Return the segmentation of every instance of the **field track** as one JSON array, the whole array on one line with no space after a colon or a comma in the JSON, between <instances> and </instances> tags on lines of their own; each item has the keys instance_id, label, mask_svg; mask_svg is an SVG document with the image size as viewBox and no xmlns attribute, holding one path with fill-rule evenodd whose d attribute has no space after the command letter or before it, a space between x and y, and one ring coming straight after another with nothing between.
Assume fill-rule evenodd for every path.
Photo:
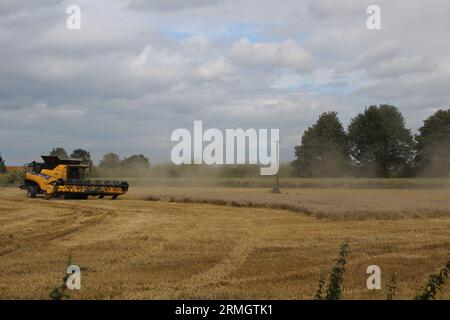
<instances>
[{"instance_id":1,"label":"field track","mask_svg":"<svg viewBox=\"0 0 450 320\"><path fill-rule=\"evenodd\" d=\"M74 298L123 299L211 298L288 299L310 299L314 295L320 275L328 272L337 253L339 245L344 239L349 239L351 250L345 278L344 298L384 299L386 291L367 291L366 286L366 267L372 263L381 266L383 278L382 287L386 286L391 272L398 272L399 298L412 298L430 273L440 268L445 262L450 251L450 216L443 214L425 218L379 219L353 220L320 219L298 212L265 208L240 207L144 200L148 195L179 194L177 189L136 189L118 201L92 199L85 201L26 199L22 191L11 188L2 188L0 195L0 299L47 299L50 291L61 283L68 255L72 254L74 263L88 268L82 275L82 290L68 293ZM441 298L450 298L450 285L446 285ZM436 191L434 197L445 200L444 195ZM337 197L339 191L329 191L330 197ZM310 194L310 206L319 205L313 201ZM224 189L216 189L215 193L224 193Z\"/></svg>"}]
</instances>

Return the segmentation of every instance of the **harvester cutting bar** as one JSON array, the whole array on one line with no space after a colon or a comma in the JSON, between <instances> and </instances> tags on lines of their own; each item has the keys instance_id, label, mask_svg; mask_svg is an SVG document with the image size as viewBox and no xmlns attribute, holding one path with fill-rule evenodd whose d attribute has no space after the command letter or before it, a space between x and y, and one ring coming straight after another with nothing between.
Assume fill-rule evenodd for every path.
<instances>
[{"instance_id":1,"label":"harvester cutting bar","mask_svg":"<svg viewBox=\"0 0 450 320\"><path fill-rule=\"evenodd\" d=\"M64 195L69 197L74 196L86 197L90 195L91 196L111 196L116 197L127 192L129 186L127 182L115 181L104 181L96 180L98 181L69 179L67 180L58 180L55 185L55 189L50 196L60 195Z\"/></svg>"},{"instance_id":2,"label":"harvester cutting bar","mask_svg":"<svg viewBox=\"0 0 450 320\"><path fill-rule=\"evenodd\" d=\"M72 179L68 179L66 180L59 180L56 184L62 186L66 185L81 186L104 187L116 187L128 190L129 185L127 182L121 181L98 180L84 180Z\"/></svg>"}]
</instances>

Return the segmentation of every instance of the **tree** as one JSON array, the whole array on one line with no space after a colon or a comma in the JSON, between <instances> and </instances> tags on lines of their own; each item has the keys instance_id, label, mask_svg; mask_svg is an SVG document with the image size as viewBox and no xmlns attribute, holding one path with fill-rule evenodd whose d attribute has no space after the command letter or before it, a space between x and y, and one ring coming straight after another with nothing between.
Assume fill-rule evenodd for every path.
<instances>
[{"instance_id":1,"label":"tree","mask_svg":"<svg viewBox=\"0 0 450 320\"><path fill-rule=\"evenodd\" d=\"M7 169L5 164L5 160L2 157L0 153L0 173L6 173Z\"/></svg>"},{"instance_id":2,"label":"tree","mask_svg":"<svg viewBox=\"0 0 450 320\"><path fill-rule=\"evenodd\" d=\"M56 147L51 150L49 154L51 156L58 156L60 158L67 158L68 156L64 148L60 147Z\"/></svg>"},{"instance_id":3,"label":"tree","mask_svg":"<svg viewBox=\"0 0 450 320\"><path fill-rule=\"evenodd\" d=\"M108 168L114 168L118 167L120 163L120 159L118 155L114 153L109 153L105 154L100 162L99 166L101 167Z\"/></svg>"},{"instance_id":4,"label":"tree","mask_svg":"<svg viewBox=\"0 0 450 320\"><path fill-rule=\"evenodd\" d=\"M304 133L301 140L301 145L295 147L295 155L296 159L291 164L297 174L301 176L318 177L332 177L341 176L346 173L350 163L350 159L347 148L347 138L343 127L338 117L336 112L328 112L320 115L317 121L313 126L308 128Z\"/></svg>"},{"instance_id":5,"label":"tree","mask_svg":"<svg viewBox=\"0 0 450 320\"><path fill-rule=\"evenodd\" d=\"M405 122L403 117L399 110L394 106L390 105L381 105L379 106L371 106L351 120L348 130L349 148L351 156L355 159L356 164L362 169L363 174L368 175L375 175L381 177L389 177L396 176L410 164L413 158L414 142L410 130L405 127Z\"/></svg>"},{"instance_id":6,"label":"tree","mask_svg":"<svg viewBox=\"0 0 450 320\"><path fill-rule=\"evenodd\" d=\"M422 174L440 177L450 175L450 109L445 110L439 110L425 120L423 125L419 130L420 134L416 136L417 144L417 150L416 161Z\"/></svg>"},{"instance_id":7,"label":"tree","mask_svg":"<svg viewBox=\"0 0 450 320\"><path fill-rule=\"evenodd\" d=\"M71 158L81 159L82 160L82 164L86 165L91 166L93 165L93 161L92 163L90 152L87 151L83 149L76 149L72 151Z\"/></svg>"},{"instance_id":8,"label":"tree","mask_svg":"<svg viewBox=\"0 0 450 320\"><path fill-rule=\"evenodd\" d=\"M122 166L128 169L136 169L140 170L145 169L145 170L150 168L150 164L149 159L144 156L145 155L139 154L141 155L133 155L122 160L121 163Z\"/></svg>"}]
</instances>

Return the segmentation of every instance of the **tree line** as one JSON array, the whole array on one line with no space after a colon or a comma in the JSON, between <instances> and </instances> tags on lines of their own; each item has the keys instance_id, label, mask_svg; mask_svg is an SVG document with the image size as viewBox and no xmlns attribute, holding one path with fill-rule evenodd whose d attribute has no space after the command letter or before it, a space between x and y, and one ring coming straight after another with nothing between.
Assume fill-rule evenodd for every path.
<instances>
[{"instance_id":1,"label":"tree line","mask_svg":"<svg viewBox=\"0 0 450 320\"><path fill-rule=\"evenodd\" d=\"M150 166L150 162L148 158L141 154L137 155L132 155L121 160L117 154L113 153L106 153L102 158L99 164L99 167L108 168L127 167L136 166L141 167L144 169L148 169ZM61 147L52 148L48 155L57 156L62 159L70 158L81 159L83 164L93 166L93 162L89 151L82 149L75 149L69 156L65 149Z\"/></svg>"},{"instance_id":2,"label":"tree line","mask_svg":"<svg viewBox=\"0 0 450 320\"><path fill-rule=\"evenodd\" d=\"M332 111L321 114L315 124L305 130L300 145L295 147L295 159L291 164L295 175L302 177L343 177L347 176L388 178L393 177L412 177L417 176L440 177L450 177L450 109L444 110L439 110L425 120L417 135L413 136L410 129L406 128L404 117L396 106L384 104L378 106L372 105L351 119L350 123L346 131L338 117L338 113Z\"/></svg>"},{"instance_id":3,"label":"tree line","mask_svg":"<svg viewBox=\"0 0 450 320\"><path fill-rule=\"evenodd\" d=\"M102 158L98 166L94 167L91 173L93 176L104 175L138 175L149 170L150 168L150 162L148 158L141 154L132 155L121 160L118 154L112 153L106 153ZM83 164L93 167L93 162L89 151L82 149L75 149L69 156L63 147L55 147L49 153L49 155L56 156L63 159L66 158L72 158L81 159Z\"/></svg>"},{"instance_id":4,"label":"tree line","mask_svg":"<svg viewBox=\"0 0 450 320\"><path fill-rule=\"evenodd\" d=\"M321 114L315 124L305 130L299 145L295 147L295 159L289 164L281 164L280 169L280 177L378 177L382 178L399 177L450 177L450 109L439 110L425 120L417 135L413 136L410 129L406 128L404 117L396 106L384 104L378 106L372 105L352 118L346 131L336 112L331 111ZM258 177L258 166L252 165L204 166L206 165L178 166L171 164L158 164L150 170L150 160L140 153L121 159L116 153L107 153L102 158L98 166L93 167L92 176L141 176L145 175L175 177L211 176L216 177ZM93 166L90 152L80 148L73 150L70 155L61 147L55 147L48 154L66 158L70 157L82 159L83 164ZM6 172L5 162L0 153L0 173Z\"/></svg>"}]
</instances>

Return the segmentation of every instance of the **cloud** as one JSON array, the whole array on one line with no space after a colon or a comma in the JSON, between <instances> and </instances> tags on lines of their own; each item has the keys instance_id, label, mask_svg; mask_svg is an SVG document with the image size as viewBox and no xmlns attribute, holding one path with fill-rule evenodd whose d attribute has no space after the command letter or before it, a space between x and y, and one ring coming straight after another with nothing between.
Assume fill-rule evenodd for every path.
<instances>
[{"instance_id":1,"label":"cloud","mask_svg":"<svg viewBox=\"0 0 450 320\"><path fill-rule=\"evenodd\" d=\"M390 60L385 61L381 61L372 65L367 68L368 72L372 75L379 78L384 78L388 77L391 78L400 76L407 75L414 73L429 73L433 71L436 66L419 55L415 57L396 57Z\"/></svg>"},{"instance_id":2,"label":"cloud","mask_svg":"<svg viewBox=\"0 0 450 320\"><path fill-rule=\"evenodd\" d=\"M207 62L198 67L194 74L203 79L208 80L227 81L232 79L232 75L236 72L235 71L234 67L223 58L219 58L219 59Z\"/></svg>"},{"instance_id":3,"label":"cloud","mask_svg":"<svg viewBox=\"0 0 450 320\"><path fill-rule=\"evenodd\" d=\"M204 126L222 128L281 128L281 160L292 160L294 146L299 140L304 129L312 124L321 112L336 110L344 123L369 104L392 103L397 104L414 131L436 107L448 106L450 99L450 44L447 39L450 22L446 15L450 8L449 1L437 0L431 5L418 0L378 1L382 11L382 31L368 31L365 24L368 1L315 0L303 2L287 0L282 3L252 0L182 1L74 0L82 9L82 29L75 32L67 30L65 25L67 1L5 1L0 3L0 135L1 152L9 164L20 164L32 160L58 144L70 149L84 147L89 148L97 161L104 153L112 151L124 155L143 152L154 162L169 161L171 144L169 140L172 130L182 127L191 128L194 120L204 120Z\"/></svg>"},{"instance_id":4,"label":"cloud","mask_svg":"<svg viewBox=\"0 0 450 320\"><path fill-rule=\"evenodd\" d=\"M310 2L308 6L308 11L315 17L321 18L340 17L344 16L355 15L362 12L371 2L366 0L360 1L334 0L335 1L325 0L316 0Z\"/></svg>"},{"instance_id":5,"label":"cloud","mask_svg":"<svg viewBox=\"0 0 450 320\"><path fill-rule=\"evenodd\" d=\"M280 43L268 43L264 42L260 43L252 43L247 39L245 38L235 42L231 49L231 59L239 65L245 67L278 68L284 68L302 71L309 70L311 67L311 62L312 58L310 53L291 39L286 40Z\"/></svg>"},{"instance_id":6,"label":"cloud","mask_svg":"<svg viewBox=\"0 0 450 320\"><path fill-rule=\"evenodd\" d=\"M38 9L46 8L57 5L63 1L61 0L40 0L39 2L32 0L23 0L19 1L13 0L2 0L0 3L0 15L16 15L22 12L27 11L29 12Z\"/></svg>"},{"instance_id":7,"label":"cloud","mask_svg":"<svg viewBox=\"0 0 450 320\"><path fill-rule=\"evenodd\" d=\"M376 46L371 46L359 54L357 60L358 64L356 66L363 67L369 64L373 64L385 59L389 59L399 54L401 51L400 44L392 41L386 41L379 44L374 45Z\"/></svg>"},{"instance_id":8,"label":"cloud","mask_svg":"<svg viewBox=\"0 0 450 320\"><path fill-rule=\"evenodd\" d=\"M202 7L212 6L216 5L223 0L186 0L182 1L174 0L130 0L129 8L136 10L154 10L160 12L169 12L180 11Z\"/></svg>"},{"instance_id":9,"label":"cloud","mask_svg":"<svg viewBox=\"0 0 450 320\"><path fill-rule=\"evenodd\" d=\"M352 68L355 70L359 68L365 69L369 74L375 78L385 78L387 77L394 78L405 75L416 73L430 73L434 71L436 67L436 64L422 56L403 56L401 48L399 44L389 41L363 51L358 57L356 63Z\"/></svg>"}]
</instances>

